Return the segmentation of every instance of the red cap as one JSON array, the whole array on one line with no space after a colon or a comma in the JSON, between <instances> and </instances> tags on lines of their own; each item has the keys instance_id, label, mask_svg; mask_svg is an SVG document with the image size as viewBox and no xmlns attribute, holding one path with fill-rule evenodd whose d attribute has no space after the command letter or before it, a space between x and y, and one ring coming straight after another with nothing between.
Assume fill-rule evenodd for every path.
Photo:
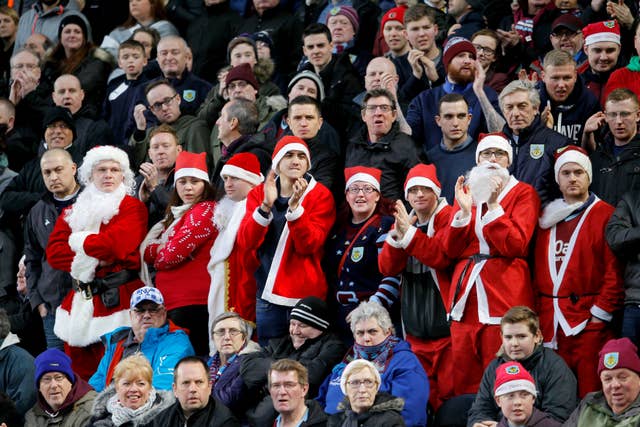
<instances>
[{"instance_id":1,"label":"red cap","mask_svg":"<svg viewBox=\"0 0 640 427\"><path fill-rule=\"evenodd\" d=\"M397 21L404 25L404 15L407 9L407 5L404 5L396 7L390 9L383 15L380 26L380 32L383 32L385 24L389 21Z\"/></svg>"},{"instance_id":2,"label":"red cap","mask_svg":"<svg viewBox=\"0 0 640 427\"><path fill-rule=\"evenodd\" d=\"M220 173L220 177L229 176L244 180L254 185L258 185L264 181L264 176L261 174L259 160L255 154L248 152L234 154L225 164L222 168Z\"/></svg>"},{"instance_id":3,"label":"red cap","mask_svg":"<svg viewBox=\"0 0 640 427\"><path fill-rule=\"evenodd\" d=\"M188 176L198 178L210 183L206 163L206 153L193 153L186 151L181 151L176 158L174 180L176 182L179 178Z\"/></svg>"},{"instance_id":4,"label":"red cap","mask_svg":"<svg viewBox=\"0 0 640 427\"><path fill-rule=\"evenodd\" d=\"M581 166L586 172L589 178L590 183L592 180L592 167L589 156L585 150L578 146L568 145L570 146L563 147L557 150L554 154L555 158L554 169L554 175L557 183L558 181L558 177L561 167L567 163L575 163Z\"/></svg>"},{"instance_id":5,"label":"red cap","mask_svg":"<svg viewBox=\"0 0 640 427\"><path fill-rule=\"evenodd\" d=\"M584 37L584 43L586 47L597 42L612 42L620 45L621 41L620 28L616 20L609 20L589 24L585 27L582 30Z\"/></svg>"},{"instance_id":6,"label":"red cap","mask_svg":"<svg viewBox=\"0 0 640 427\"><path fill-rule=\"evenodd\" d=\"M292 135L288 135L281 138L275 146L272 157L272 168L277 174L279 170L277 170L279 163L286 153L290 151L301 151L306 155L309 163L309 169L311 169L311 162L310 153L307 144L300 138Z\"/></svg>"},{"instance_id":7,"label":"red cap","mask_svg":"<svg viewBox=\"0 0 640 427\"><path fill-rule=\"evenodd\" d=\"M365 182L373 186L380 193L380 184L382 172L379 169L375 168L360 166L355 166L353 167L346 168L344 172L346 184L345 185L345 190L352 184L357 181Z\"/></svg>"},{"instance_id":8,"label":"red cap","mask_svg":"<svg viewBox=\"0 0 640 427\"><path fill-rule=\"evenodd\" d=\"M535 396L537 395L535 382L531 375L519 362L512 361L501 364L496 370L496 373L494 389L494 395L496 397L516 391L526 391Z\"/></svg>"},{"instance_id":9,"label":"red cap","mask_svg":"<svg viewBox=\"0 0 640 427\"><path fill-rule=\"evenodd\" d=\"M409 189L414 186L424 186L433 190L437 197L439 197L441 193L441 185L437 177L436 168L434 165L418 164L411 169L408 173L404 185L405 199L407 198Z\"/></svg>"},{"instance_id":10,"label":"red cap","mask_svg":"<svg viewBox=\"0 0 640 427\"><path fill-rule=\"evenodd\" d=\"M445 70L447 69L449 64L454 57L463 52L468 52L472 54L475 59L477 54L475 48L471 42L467 39L463 37L452 37L446 41L443 51L442 60Z\"/></svg>"}]
</instances>

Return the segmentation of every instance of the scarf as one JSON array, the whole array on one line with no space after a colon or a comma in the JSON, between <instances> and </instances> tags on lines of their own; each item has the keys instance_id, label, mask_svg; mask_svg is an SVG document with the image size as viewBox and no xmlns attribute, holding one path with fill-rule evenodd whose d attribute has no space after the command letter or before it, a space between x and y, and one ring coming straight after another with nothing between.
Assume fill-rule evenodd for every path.
<instances>
[{"instance_id":1,"label":"scarf","mask_svg":"<svg viewBox=\"0 0 640 427\"><path fill-rule=\"evenodd\" d=\"M212 385L212 389L223 373L227 368L229 366L234 362L237 357L237 354L232 355L227 361L224 365L222 365L220 355L218 351L212 358L212 360L209 372Z\"/></svg>"},{"instance_id":2,"label":"scarf","mask_svg":"<svg viewBox=\"0 0 640 427\"><path fill-rule=\"evenodd\" d=\"M134 419L149 410L153 405L156 399L156 393L155 388L152 387L147 400L144 405L136 409L133 409L123 406L119 400L117 394L115 394L107 401L107 409L111 415L112 422L117 426L119 426Z\"/></svg>"},{"instance_id":3,"label":"scarf","mask_svg":"<svg viewBox=\"0 0 640 427\"><path fill-rule=\"evenodd\" d=\"M637 72L640 71L640 57L638 56L633 56L627 66L627 68L631 71Z\"/></svg>"},{"instance_id":4,"label":"scarf","mask_svg":"<svg viewBox=\"0 0 640 427\"><path fill-rule=\"evenodd\" d=\"M345 358L346 364L357 359L364 359L372 362L380 374L382 375L386 369L390 360L393 355L393 348L400 342L399 338L393 335L390 335L380 344L372 346L364 346L354 343L353 347L353 353L350 352Z\"/></svg>"}]
</instances>

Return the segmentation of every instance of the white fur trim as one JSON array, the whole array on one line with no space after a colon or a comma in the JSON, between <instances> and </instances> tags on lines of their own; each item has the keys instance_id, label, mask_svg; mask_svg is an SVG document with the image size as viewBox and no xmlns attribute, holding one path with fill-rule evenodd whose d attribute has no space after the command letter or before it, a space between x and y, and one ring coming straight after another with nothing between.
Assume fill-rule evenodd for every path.
<instances>
[{"instance_id":1,"label":"white fur trim","mask_svg":"<svg viewBox=\"0 0 640 427\"><path fill-rule=\"evenodd\" d=\"M417 176L408 180L404 188L405 192L405 199L407 199L409 189L414 186L423 186L432 189L439 199L441 192L441 188L435 184L432 180L426 177L421 176Z\"/></svg>"},{"instance_id":2,"label":"white fur trim","mask_svg":"<svg viewBox=\"0 0 640 427\"><path fill-rule=\"evenodd\" d=\"M403 249L407 249L407 248L413 239L418 229L414 226L410 226L406 232L403 238L399 243Z\"/></svg>"},{"instance_id":3,"label":"white fur trim","mask_svg":"<svg viewBox=\"0 0 640 427\"><path fill-rule=\"evenodd\" d=\"M509 164L511 164L513 160L513 150L508 140L503 137L496 135L492 135L485 137L480 141L479 141L477 146L475 155L476 163L479 163L479 157L481 152L487 149L492 148L496 148L504 151L508 153Z\"/></svg>"},{"instance_id":4,"label":"white fur trim","mask_svg":"<svg viewBox=\"0 0 640 427\"><path fill-rule=\"evenodd\" d=\"M580 202L569 205L562 199L556 199L548 204L544 209L541 216L538 221L539 225L542 229L548 229L563 220L574 211L584 204Z\"/></svg>"},{"instance_id":5,"label":"white fur trim","mask_svg":"<svg viewBox=\"0 0 640 427\"><path fill-rule=\"evenodd\" d=\"M220 177L229 176L241 179L246 181L254 185L258 185L264 181L264 177L261 173L258 175L247 170L234 165L225 164L222 168L220 173Z\"/></svg>"},{"instance_id":6,"label":"white fur trim","mask_svg":"<svg viewBox=\"0 0 640 427\"><path fill-rule=\"evenodd\" d=\"M530 381L521 379L519 380L514 380L506 382L499 386L495 391L494 395L497 397L516 391L525 391L535 396L537 395L535 384Z\"/></svg>"},{"instance_id":7,"label":"white fur trim","mask_svg":"<svg viewBox=\"0 0 640 427\"><path fill-rule=\"evenodd\" d=\"M612 320L613 317L612 314L604 310L596 305L593 305L590 310L590 313L597 318L608 322Z\"/></svg>"},{"instance_id":8,"label":"white fur trim","mask_svg":"<svg viewBox=\"0 0 640 427\"><path fill-rule=\"evenodd\" d=\"M558 177L561 167L568 163L575 163L582 167L586 172L589 177L589 182L592 183L592 166L589 157L580 152L576 150L567 150L559 156L556 160L554 166L554 176L557 183L558 183Z\"/></svg>"},{"instance_id":9,"label":"white fur trim","mask_svg":"<svg viewBox=\"0 0 640 427\"><path fill-rule=\"evenodd\" d=\"M365 173L360 172L355 174L346 182L345 187L345 192L349 187L349 186L355 182L359 181L367 183L371 185L380 193L380 184L377 179L375 179L372 175Z\"/></svg>"},{"instance_id":10,"label":"white fur trim","mask_svg":"<svg viewBox=\"0 0 640 427\"><path fill-rule=\"evenodd\" d=\"M95 271L99 264L99 260L86 254L83 246L85 240L88 236L96 233L88 231L82 231L80 232L75 232L70 234L68 242L70 247L75 253L71 266L71 270L70 273L72 277L82 282L89 282L93 280L95 276Z\"/></svg>"},{"instance_id":11,"label":"white fur trim","mask_svg":"<svg viewBox=\"0 0 640 427\"><path fill-rule=\"evenodd\" d=\"M194 177L203 180L203 181L210 182L207 172L197 168L181 168L175 172L174 177L174 182L183 177Z\"/></svg>"},{"instance_id":12,"label":"white fur trim","mask_svg":"<svg viewBox=\"0 0 640 427\"><path fill-rule=\"evenodd\" d=\"M119 327L126 326L131 326L130 319L129 310L122 310L107 316L99 317L93 317L94 307L93 300L86 300L80 292L71 291L74 292L70 313L58 306L56 313L54 332L57 336L71 346L84 347L100 341L101 336Z\"/></svg>"},{"instance_id":13,"label":"white fur trim","mask_svg":"<svg viewBox=\"0 0 640 427\"><path fill-rule=\"evenodd\" d=\"M281 161L285 154L291 151L298 151L302 152L306 155L309 165L308 170L312 169L311 168L311 157L308 149L305 144L295 143L291 143L284 145L276 154L275 152L272 161L272 167L273 171L279 174L278 167L280 161Z\"/></svg>"},{"instance_id":14,"label":"white fur trim","mask_svg":"<svg viewBox=\"0 0 640 427\"><path fill-rule=\"evenodd\" d=\"M303 208L300 203L297 208L293 211L288 210L286 214L285 215L286 220L289 221L294 221L300 218L304 212L304 208Z\"/></svg>"},{"instance_id":15,"label":"white fur trim","mask_svg":"<svg viewBox=\"0 0 640 427\"><path fill-rule=\"evenodd\" d=\"M268 218L264 218L258 211L259 207L253 212L252 217L258 224L264 227L268 227L268 226L273 219L273 213L269 212Z\"/></svg>"},{"instance_id":16,"label":"white fur trim","mask_svg":"<svg viewBox=\"0 0 640 427\"><path fill-rule=\"evenodd\" d=\"M390 245L392 247L398 249L403 249L398 238L398 233L394 228L393 230L389 231L385 240L385 243Z\"/></svg>"},{"instance_id":17,"label":"white fur trim","mask_svg":"<svg viewBox=\"0 0 640 427\"><path fill-rule=\"evenodd\" d=\"M594 43L601 42L611 42L615 43L619 45L621 44L621 36L612 32L598 32L600 33L595 33L586 37L584 41L584 46L588 46Z\"/></svg>"},{"instance_id":18,"label":"white fur trim","mask_svg":"<svg viewBox=\"0 0 640 427\"><path fill-rule=\"evenodd\" d=\"M104 145L95 147L88 151L83 160L82 164L78 170L78 179L84 184L88 183L94 166L101 161L110 160L118 162L122 166L123 171L129 169L130 165L128 155L122 150L116 147Z\"/></svg>"}]
</instances>

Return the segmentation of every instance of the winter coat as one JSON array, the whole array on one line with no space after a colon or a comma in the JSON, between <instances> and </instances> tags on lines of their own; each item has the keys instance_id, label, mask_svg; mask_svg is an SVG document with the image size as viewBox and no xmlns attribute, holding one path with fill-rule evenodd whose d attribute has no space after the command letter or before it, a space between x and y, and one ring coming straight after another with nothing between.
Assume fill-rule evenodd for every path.
<instances>
[{"instance_id":1,"label":"winter coat","mask_svg":"<svg viewBox=\"0 0 640 427\"><path fill-rule=\"evenodd\" d=\"M117 144L115 138L110 126L105 120L99 119L95 119L89 115L91 114L88 108L84 107L74 115L76 133L77 137L73 144L78 144L78 150L79 148L84 156L92 147Z\"/></svg>"},{"instance_id":2,"label":"winter coat","mask_svg":"<svg viewBox=\"0 0 640 427\"><path fill-rule=\"evenodd\" d=\"M381 195L392 200L404 200L404 182L410 169L420 162L420 153L412 137L400 131L399 124L395 121L389 132L376 142L370 144L366 126L359 135L351 140L346 152L345 167L364 166L377 168L382 171L381 186Z\"/></svg>"},{"instance_id":3,"label":"winter coat","mask_svg":"<svg viewBox=\"0 0 640 427\"><path fill-rule=\"evenodd\" d=\"M636 191L631 191L623 195L608 223L606 229L606 239L612 251L617 255L619 259L625 262L624 278L625 296L625 304L640 305L640 299L640 247L640 194Z\"/></svg>"},{"instance_id":4,"label":"winter coat","mask_svg":"<svg viewBox=\"0 0 640 427\"><path fill-rule=\"evenodd\" d=\"M139 90L149 82L144 72L135 80L128 80L124 74L110 80L107 85L106 94L102 107L102 116L112 130L114 135L114 144L117 146L127 146L130 137L136 128L135 122L133 114Z\"/></svg>"},{"instance_id":5,"label":"winter coat","mask_svg":"<svg viewBox=\"0 0 640 427\"><path fill-rule=\"evenodd\" d=\"M260 166L260 171L266 178L271 164L271 156L273 149L273 143L269 140L261 133L250 135L244 135L231 143L227 149L227 154L223 156L221 150L222 143L218 140L219 144L212 147L213 167L209 168L212 172L211 177L214 186L222 187L224 183L220 174L221 170L230 158L236 154L241 153L251 153L257 156Z\"/></svg>"},{"instance_id":6,"label":"winter coat","mask_svg":"<svg viewBox=\"0 0 640 427\"><path fill-rule=\"evenodd\" d=\"M97 394L86 382L76 375L74 384L68 394L72 396L70 401L66 403L56 412L52 413L41 394L38 392L38 402L25 414L25 427L47 427L51 426L62 427L85 427L91 417L91 410Z\"/></svg>"},{"instance_id":7,"label":"winter coat","mask_svg":"<svg viewBox=\"0 0 640 427\"><path fill-rule=\"evenodd\" d=\"M429 396L429 382L426 374L418 359L412 351L410 345L407 341L401 340L394 348L385 370L381 375L381 382L379 392L386 392L403 399L405 404L402 410L402 416L408 426L426 426L427 420L426 409ZM346 364L342 362L335 366L321 386L317 400L324 406L326 414L335 414L340 410L339 405L345 397L340 388L340 379Z\"/></svg>"},{"instance_id":8,"label":"winter coat","mask_svg":"<svg viewBox=\"0 0 640 427\"><path fill-rule=\"evenodd\" d=\"M625 427L638 426L640 423L640 394L635 400L625 411L620 414L615 415L607 403L602 391L599 391L590 393L584 398L573 412L570 417L563 425L565 427Z\"/></svg>"},{"instance_id":9,"label":"winter coat","mask_svg":"<svg viewBox=\"0 0 640 427\"><path fill-rule=\"evenodd\" d=\"M589 156L592 164L593 178L590 188L597 196L611 205L616 206L618 202L626 192L640 190L640 134L637 134L629 143L628 142L617 156L613 153L613 143L612 138L609 134L605 137L604 141L599 143L595 151Z\"/></svg>"},{"instance_id":10,"label":"winter coat","mask_svg":"<svg viewBox=\"0 0 640 427\"><path fill-rule=\"evenodd\" d=\"M185 417L180 402L177 401L172 405L158 414L152 421L144 425L144 427L183 427L187 426L192 427L240 427L240 423L236 419L228 408L221 403L210 397L207 405L193 413L187 420Z\"/></svg>"},{"instance_id":11,"label":"winter coat","mask_svg":"<svg viewBox=\"0 0 640 427\"><path fill-rule=\"evenodd\" d=\"M61 21L66 17L70 15L78 15L84 20L87 28L87 33L91 35L91 27L89 22L84 15L80 13L78 6L75 2L66 6L60 6L45 12L41 3L37 0L31 9L23 11L19 21L14 46L14 54L23 47L28 37L35 33L43 34L55 45L58 41L58 31Z\"/></svg>"},{"instance_id":12,"label":"winter coat","mask_svg":"<svg viewBox=\"0 0 640 427\"><path fill-rule=\"evenodd\" d=\"M517 141L512 131L506 124L502 131L507 137L513 149L513 161L509 169L510 173L517 179L534 187L543 205L559 196L559 191L556 184L553 166L555 162L554 157L556 151L560 148L570 144L570 140L557 132L546 127L537 115L529 126L524 129L520 130Z\"/></svg>"},{"instance_id":13,"label":"winter coat","mask_svg":"<svg viewBox=\"0 0 640 427\"><path fill-rule=\"evenodd\" d=\"M340 407L343 411L331 415L327 423L327 427L341 427L344 425L350 426L350 423L345 423L349 415L354 416L357 421L357 426L368 427L405 427L405 422L401 414L404 406L404 400L383 392L378 392L375 397L373 406L363 413L359 414L354 414L351 409L348 398L341 402Z\"/></svg>"},{"instance_id":14,"label":"winter coat","mask_svg":"<svg viewBox=\"0 0 640 427\"><path fill-rule=\"evenodd\" d=\"M14 402L19 413L23 415L36 403L36 397L38 392L34 386L35 369L34 364L34 358L25 350L17 345L20 341L15 334L10 332L0 343L0 390L7 395Z\"/></svg>"},{"instance_id":15,"label":"winter coat","mask_svg":"<svg viewBox=\"0 0 640 427\"><path fill-rule=\"evenodd\" d=\"M561 357L554 350L539 345L534 349L533 353L526 358L519 361L531 375L535 381L536 389L538 393L535 401L534 406L549 415L554 419L561 422L565 421L577 405L577 381L573 373ZM502 416L501 412L494 399L494 390L496 369L502 364L510 360L503 355L493 360L485 369L477 394L468 414L467 426L470 427L483 421L499 421Z\"/></svg>"},{"instance_id":16,"label":"winter coat","mask_svg":"<svg viewBox=\"0 0 640 427\"><path fill-rule=\"evenodd\" d=\"M478 31L486 27L485 23L485 19L482 13L477 11L471 11L464 14L457 23L462 26L450 34L450 37L456 36L457 37L463 37L468 40L471 40L472 35Z\"/></svg>"},{"instance_id":17,"label":"winter coat","mask_svg":"<svg viewBox=\"0 0 640 427\"><path fill-rule=\"evenodd\" d=\"M118 50L119 46L122 42L131 38L135 30L144 27L140 24L136 24L129 28L119 27L112 30L109 34L105 36L100 47L108 52L114 59L118 59ZM160 37L173 36L177 36L179 35L178 31L171 22L165 20L162 20L151 23L148 28L155 29L159 33Z\"/></svg>"},{"instance_id":18,"label":"winter coat","mask_svg":"<svg viewBox=\"0 0 640 427\"><path fill-rule=\"evenodd\" d=\"M526 424L526 427L559 427L563 424L556 420L550 415L537 409L534 406L532 414ZM499 423L497 427L510 427L508 420L503 416Z\"/></svg>"},{"instance_id":19,"label":"winter coat","mask_svg":"<svg viewBox=\"0 0 640 427\"><path fill-rule=\"evenodd\" d=\"M158 328L148 328L143 340L139 347L139 351L143 354L150 363L153 370L153 386L158 390L170 390L173 382L173 374L174 368L178 361L184 357L191 356L195 354L186 332L169 321L164 325ZM122 355L119 350L128 337L131 331L131 327L122 327L100 337L105 347L105 351L96 371L88 381L96 391L101 392L109 385L107 379L111 376L113 368L121 361Z\"/></svg>"},{"instance_id":20,"label":"winter coat","mask_svg":"<svg viewBox=\"0 0 640 427\"><path fill-rule=\"evenodd\" d=\"M162 411L166 409L175 402L175 398L173 392L168 390L156 390L156 397L152 406L144 412L139 414L134 418L120 425L120 427L136 427L150 422ZM85 427L115 427L116 425L112 420L112 416L107 407L108 400L116 394L114 385L111 385L96 397L93 407L91 420Z\"/></svg>"}]
</instances>

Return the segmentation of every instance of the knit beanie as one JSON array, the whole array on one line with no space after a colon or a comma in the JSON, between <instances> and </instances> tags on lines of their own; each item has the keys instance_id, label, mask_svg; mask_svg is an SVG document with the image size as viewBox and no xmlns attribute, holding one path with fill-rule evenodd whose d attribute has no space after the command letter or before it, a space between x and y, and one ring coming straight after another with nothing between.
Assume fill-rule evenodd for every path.
<instances>
[{"instance_id":1,"label":"knit beanie","mask_svg":"<svg viewBox=\"0 0 640 427\"><path fill-rule=\"evenodd\" d=\"M443 51L443 55L442 59L445 70L447 69L449 64L454 57L463 52L468 52L472 54L475 59L477 54L475 48L471 42L467 39L462 37L452 37L446 41Z\"/></svg>"},{"instance_id":2,"label":"knit beanie","mask_svg":"<svg viewBox=\"0 0 640 427\"><path fill-rule=\"evenodd\" d=\"M59 372L64 374L72 384L75 383L75 375L71 367L71 361L70 357L60 350L55 348L51 348L46 350L36 357L34 362L35 366L35 380L36 388L38 388L41 377L47 373L52 372Z\"/></svg>"},{"instance_id":3,"label":"knit beanie","mask_svg":"<svg viewBox=\"0 0 640 427\"><path fill-rule=\"evenodd\" d=\"M293 308L290 315L290 319L294 319L322 331L326 331L330 325L328 309L326 303L322 300L316 297L311 296L300 300Z\"/></svg>"},{"instance_id":4,"label":"knit beanie","mask_svg":"<svg viewBox=\"0 0 640 427\"><path fill-rule=\"evenodd\" d=\"M308 70L304 70L294 76L291 80L288 85L288 92L290 92L293 87L299 80L304 79L308 79L313 81L317 87L317 91L319 95L318 101L323 101L325 94L324 89L324 85L319 75L312 71Z\"/></svg>"},{"instance_id":5,"label":"knit beanie","mask_svg":"<svg viewBox=\"0 0 640 427\"><path fill-rule=\"evenodd\" d=\"M78 25L81 29L83 34L85 44L89 41L88 35L87 24L81 16L77 14L69 14L61 20L59 25L58 32L58 40L60 40L62 32L65 26L72 24Z\"/></svg>"},{"instance_id":6,"label":"knit beanie","mask_svg":"<svg viewBox=\"0 0 640 427\"><path fill-rule=\"evenodd\" d=\"M357 11L351 6L344 5L342 6L337 6L331 9L327 15L325 24L327 24L328 26L329 18L333 16L342 15L346 17L350 22L354 30L354 34L357 34L359 29L359 19Z\"/></svg>"},{"instance_id":7,"label":"knit beanie","mask_svg":"<svg viewBox=\"0 0 640 427\"><path fill-rule=\"evenodd\" d=\"M637 346L633 344L629 338L624 337L624 338L609 340L603 347L599 354L598 375L605 369L610 370L624 368L631 370L640 375L640 359L638 356Z\"/></svg>"},{"instance_id":8,"label":"knit beanie","mask_svg":"<svg viewBox=\"0 0 640 427\"><path fill-rule=\"evenodd\" d=\"M245 81L252 86L257 90L259 89L259 84L251 67L248 63L243 63L231 69L226 76L225 83L227 86L232 82L237 80L241 80Z\"/></svg>"}]
</instances>

